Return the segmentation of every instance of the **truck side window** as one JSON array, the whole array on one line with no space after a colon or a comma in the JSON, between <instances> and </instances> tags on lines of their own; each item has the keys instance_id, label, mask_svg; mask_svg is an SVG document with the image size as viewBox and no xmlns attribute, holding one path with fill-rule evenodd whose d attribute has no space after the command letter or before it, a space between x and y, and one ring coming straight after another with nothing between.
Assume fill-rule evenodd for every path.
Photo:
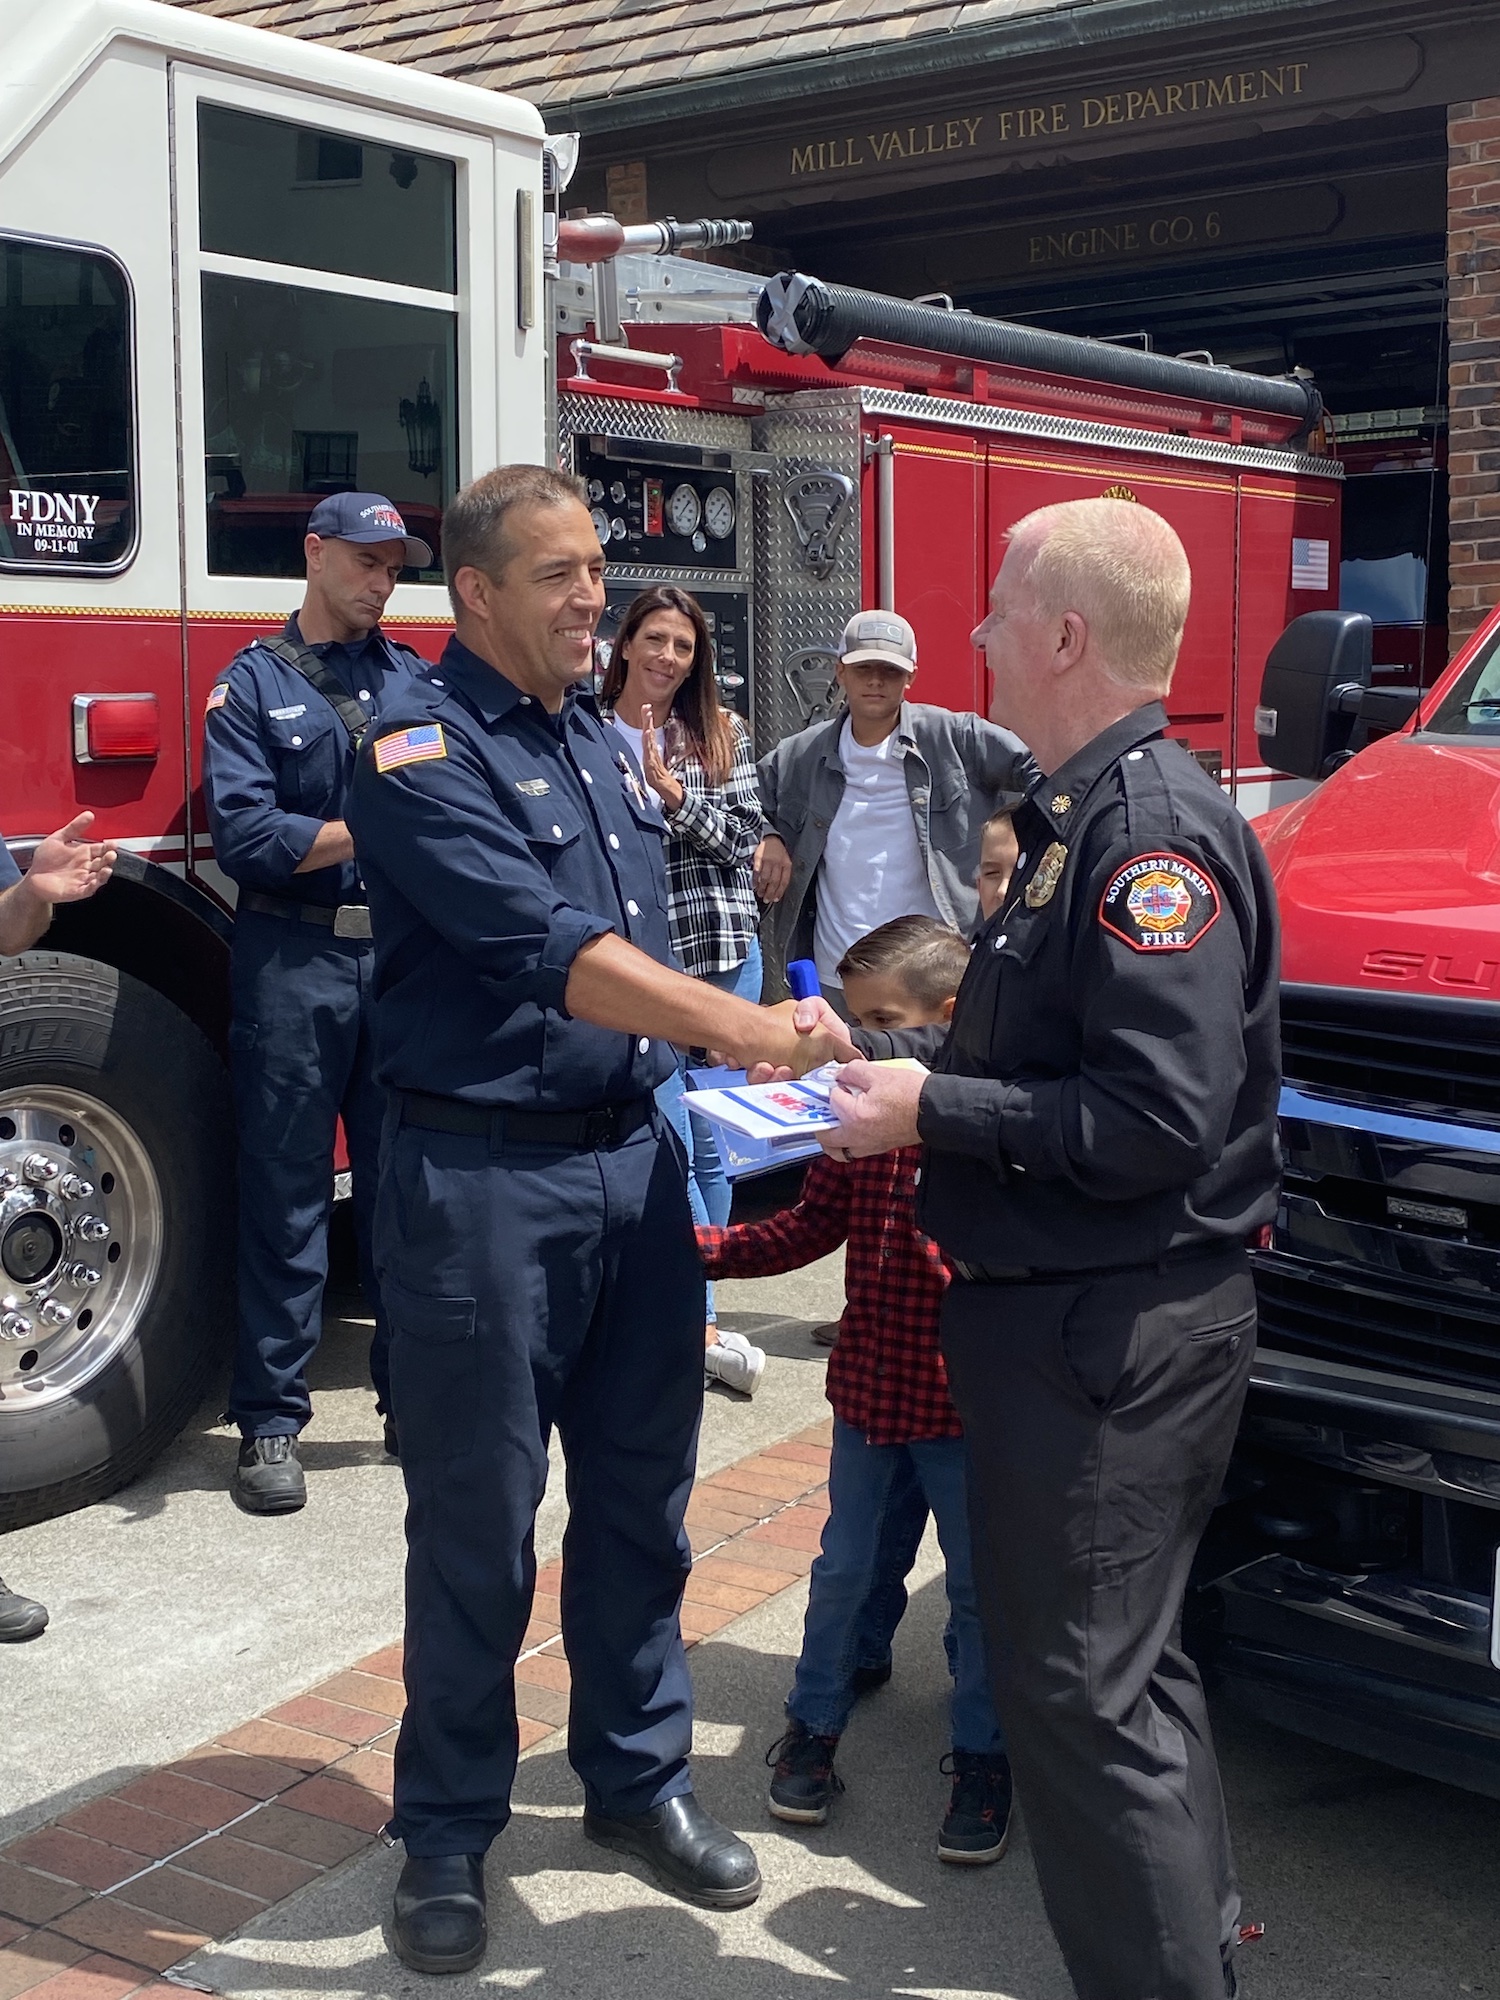
<instances>
[{"instance_id":1,"label":"truck side window","mask_svg":"<svg viewBox=\"0 0 1500 2000\"><path fill-rule=\"evenodd\" d=\"M124 270L104 253L0 235L0 569L114 571L128 563L136 541L136 485L134 463L131 300Z\"/></svg>"},{"instance_id":2,"label":"truck side window","mask_svg":"<svg viewBox=\"0 0 1500 2000\"><path fill-rule=\"evenodd\" d=\"M457 290L455 168L451 162L206 103L199 103L200 246L203 250L277 264L303 266L446 293Z\"/></svg>"},{"instance_id":3,"label":"truck side window","mask_svg":"<svg viewBox=\"0 0 1500 2000\"><path fill-rule=\"evenodd\" d=\"M386 494L435 553L432 570L406 573L405 581L441 582L440 525L443 507L456 488L458 453L458 318L455 165L204 103L199 105L202 329L208 570L219 575L302 577L307 518L320 496L358 489ZM380 281L381 298L369 298L349 277Z\"/></svg>"},{"instance_id":4,"label":"truck side window","mask_svg":"<svg viewBox=\"0 0 1500 2000\"><path fill-rule=\"evenodd\" d=\"M1450 689L1434 712L1421 718L1423 732L1439 735L1500 737L1500 637L1496 637L1474 660Z\"/></svg>"}]
</instances>

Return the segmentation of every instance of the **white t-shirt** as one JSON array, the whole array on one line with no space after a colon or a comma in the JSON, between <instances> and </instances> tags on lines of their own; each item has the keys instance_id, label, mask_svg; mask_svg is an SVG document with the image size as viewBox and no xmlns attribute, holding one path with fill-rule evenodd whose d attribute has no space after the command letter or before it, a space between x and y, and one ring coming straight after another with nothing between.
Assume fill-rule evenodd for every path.
<instances>
[{"instance_id":1,"label":"white t-shirt","mask_svg":"<svg viewBox=\"0 0 1500 2000\"><path fill-rule=\"evenodd\" d=\"M907 787L902 746L896 729L877 746L860 746L847 716L839 737L839 752L846 780L842 798L829 830L816 885L814 956L822 986L838 987L836 967L851 944L886 922L908 914L939 915L922 860Z\"/></svg>"},{"instance_id":2,"label":"white t-shirt","mask_svg":"<svg viewBox=\"0 0 1500 2000\"><path fill-rule=\"evenodd\" d=\"M628 724L616 713L610 718L613 727L625 738L635 756L637 764L644 770L643 742L643 731ZM658 751L662 753L664 741L663 731L659 728L653 731Z\"/></svg>"}]
</instances>

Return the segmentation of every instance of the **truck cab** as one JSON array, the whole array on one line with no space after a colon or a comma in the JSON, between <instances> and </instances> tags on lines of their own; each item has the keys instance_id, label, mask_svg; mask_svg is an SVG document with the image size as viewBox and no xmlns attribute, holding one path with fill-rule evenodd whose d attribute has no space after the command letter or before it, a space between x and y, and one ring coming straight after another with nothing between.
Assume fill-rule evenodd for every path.
<instances>
[{"instance_id":1,"label":"truck cab","mask_svg":"<svg viewBox=\"0 0 1500 2000\"><path fill-rule=\"evenodd\" d=\"M1328 612L1291 629L1271 657L1258 723L1268 764L1320 784L1306 796L1257 822L1277 885L1283 925L1283 1193L1271 1243L1256 1254L1261 1346L1229 1487L1201 1557L1197 1615L1218 1678L1263 1718L1414 1771L1500 1796L1500 892L1500 612L1492 616L1398 728L1394 696L1370 689L1368 621Z\"/></svg>"}]
</instances>

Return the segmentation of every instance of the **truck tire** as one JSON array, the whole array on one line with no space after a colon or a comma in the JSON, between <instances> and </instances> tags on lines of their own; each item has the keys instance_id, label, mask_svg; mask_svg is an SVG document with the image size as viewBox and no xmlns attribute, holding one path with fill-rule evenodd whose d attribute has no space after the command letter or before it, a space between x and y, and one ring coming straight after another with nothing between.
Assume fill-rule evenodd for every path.
<instances>
[{"instance_id":1,"label":"truck tire","mask_svg":"<svg viewBox=\"0 0 1500 2000\"><path fill-rule=\"evenodd\" d=\"M233 1325L233 1121L226 1073L213 1047L184 1013L140 981L87 958L37 951L0 963L0 1532L95 1502L139 1475L191 1416L227 1349Z\"/></svg>"}]
</instances>

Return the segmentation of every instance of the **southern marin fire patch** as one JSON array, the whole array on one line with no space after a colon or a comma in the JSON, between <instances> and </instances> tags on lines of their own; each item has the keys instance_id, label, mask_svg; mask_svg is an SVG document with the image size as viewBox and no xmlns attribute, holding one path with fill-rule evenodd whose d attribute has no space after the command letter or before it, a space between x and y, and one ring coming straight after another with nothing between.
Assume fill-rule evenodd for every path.
<instances>
[{"instance_id":1,"label":"southern marin fire patch","mask_svg":"<svg viewBox=\"0 0 1500 2000\"><path fill-rule=\"evenodd\" d=\"M1099 907L1099 923L1133 949L1143 952L1189 950L1217 920L1222 906L1216 884L1192 863L1177 855L1162 853L1144 855L1121 868L1105 887Z\"/></svg>"}]
</instances>

